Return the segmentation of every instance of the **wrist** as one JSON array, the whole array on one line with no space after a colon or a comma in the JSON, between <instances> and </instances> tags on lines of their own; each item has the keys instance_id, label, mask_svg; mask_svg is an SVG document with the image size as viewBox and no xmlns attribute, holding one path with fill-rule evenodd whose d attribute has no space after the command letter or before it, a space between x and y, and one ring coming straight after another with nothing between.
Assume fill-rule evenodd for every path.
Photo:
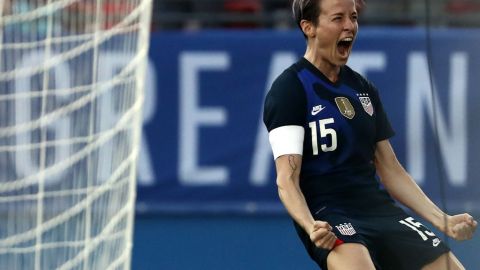
<instances>
[{"instance_id":1,"label":"wrist","mask_svg":"<svg viewBox=\"0 0 480 270\"><path fill-rule=\"evenodd\" d=\"M314 222L316 222L312 219L313 220L304 222L303 226L302 226L305 232L310 235L313 231L314 227Z\"/></svg>"},{"instance_id":2,"label":"wrist","mask_svg":"<svg viewBox=\"0 0 480 270\"><path fill-rule=\"evenodd\" d=\"M432 225L437 229L440 231L445 233L447 229L448 219L449 216L446 214L442 212L435 216L434 220L432 221Z\"/></svg>"}]
</instances>

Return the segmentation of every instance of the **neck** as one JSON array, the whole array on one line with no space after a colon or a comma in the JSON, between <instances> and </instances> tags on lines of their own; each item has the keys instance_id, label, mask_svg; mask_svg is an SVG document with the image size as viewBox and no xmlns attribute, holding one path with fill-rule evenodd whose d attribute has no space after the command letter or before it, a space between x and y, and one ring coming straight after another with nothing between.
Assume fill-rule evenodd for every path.
<instances>
[{"instance_id":1,"label":"neck","mask_svg":"<svg viewBox=\"0 0 480 270\"><path fill-rule=\"evenodd\" d=\"M335 65L326 61L316 54L314 51L307 48L307 50L304 55L305 60L306 59L320 71L326 77L332 82L335 83L339 78L340 66Z\"/></svg>"}]
</instances>

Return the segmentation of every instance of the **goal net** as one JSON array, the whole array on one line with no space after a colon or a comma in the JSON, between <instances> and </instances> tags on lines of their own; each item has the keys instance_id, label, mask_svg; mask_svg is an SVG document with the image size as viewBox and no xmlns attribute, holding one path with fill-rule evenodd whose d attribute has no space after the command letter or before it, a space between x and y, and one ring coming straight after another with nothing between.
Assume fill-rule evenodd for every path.
<instances>
[{"instance_id":1,"label":"goal net","mask_svg":"<svg viewBox=\"0 0 480 270\"><path fill-rule=\"evenodd\" d=\"M130 269L135 189L136 160L138 156L145 69L150 26L151 0L0 0L0 269Z\"/></svg>"}]
</instances>

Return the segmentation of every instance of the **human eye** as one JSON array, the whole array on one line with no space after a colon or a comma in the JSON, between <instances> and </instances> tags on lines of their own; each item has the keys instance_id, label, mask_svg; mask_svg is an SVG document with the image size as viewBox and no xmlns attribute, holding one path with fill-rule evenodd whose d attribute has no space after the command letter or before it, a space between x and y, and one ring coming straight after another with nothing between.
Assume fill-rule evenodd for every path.
<instances>
[{"instance_id":1,"label":"human eye","mask_svg":"<svg viewBox=\"0 0 480 270\"><path fill-rule=\"evenodd\" d=\"M342 20L342 17L340 16L334 16L332 19L332 21L338 21Z\"/></svg>"}]
</instances>

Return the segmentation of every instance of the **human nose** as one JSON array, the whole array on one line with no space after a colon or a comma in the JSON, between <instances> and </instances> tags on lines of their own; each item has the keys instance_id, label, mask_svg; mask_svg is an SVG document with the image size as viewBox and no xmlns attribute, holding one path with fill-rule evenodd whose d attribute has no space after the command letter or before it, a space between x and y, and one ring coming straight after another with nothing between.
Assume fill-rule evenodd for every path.
<instances>
[{"instance_id":1,"label":"human nose","mask_svg":"<svg viewBox=\"0 0 480 270\"><path fill-rule=\"evenodd\" d=\"M351 18L347 18L344 23L344 30L349 31L354 31L354 28L355 30L357 24L356 20L355 20Z\"/></svg>"}]
</instances>

